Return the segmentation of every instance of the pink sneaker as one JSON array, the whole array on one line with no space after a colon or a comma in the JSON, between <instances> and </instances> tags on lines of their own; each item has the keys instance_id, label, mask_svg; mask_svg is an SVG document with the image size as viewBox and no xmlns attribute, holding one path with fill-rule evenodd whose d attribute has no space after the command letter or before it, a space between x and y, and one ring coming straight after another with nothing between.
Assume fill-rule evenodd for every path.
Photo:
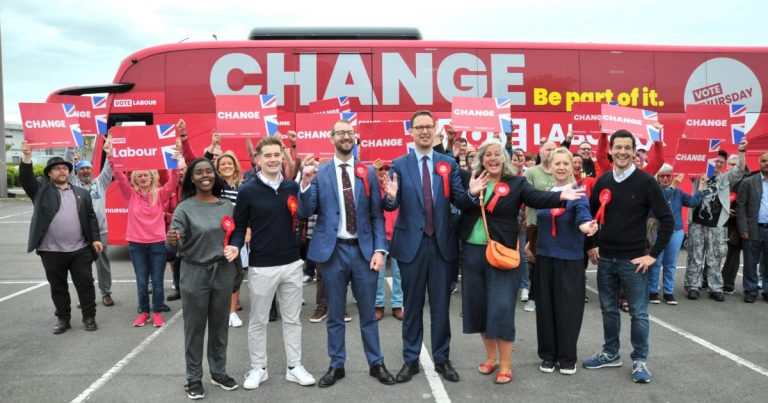
<instances>
[{"instance_id":1,"label":"pink sneaker","mask_svg":"<svg viewBox=\"0 0 768 403\"><path fill-rule=\"evenodd\" d=\"M150 317L149 313L145 312L141 312L138 316L134 322L133 321L133 326L136 327L141 327L145 325L145 323L149 321Z\"/></svg>"},{"instance_id":2,"label":"pink sneaker","mask_svg":"<svg viewBox=\"0 0 768 403\"><path fill-rule=\"evenodd\" d=\"M160 327L164 326L165 322L163 317L161 313L153 313L152 316L153 327Z\"/></svg>"}]
</instances>

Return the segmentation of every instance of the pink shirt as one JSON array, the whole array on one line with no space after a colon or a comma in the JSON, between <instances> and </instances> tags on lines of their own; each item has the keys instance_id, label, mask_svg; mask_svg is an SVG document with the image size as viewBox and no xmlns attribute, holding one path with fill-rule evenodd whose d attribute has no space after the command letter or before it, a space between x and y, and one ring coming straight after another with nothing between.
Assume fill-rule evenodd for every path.
<instances>
[{"instance_id":1,"label":"pink shirt","mask_svg":"<svg viewBox=\"0 0 768 403\"><path fill-rule=\"evenodd\" d=\"M166 238L165 227L165 211L164 207L171 196L175 191L178 184L178 170L170 170L168 180L158 191L158 199L153 205L151 194L145 195L134 189L124 172L113 172L121 193L128 203L128 215L126 235L126 240L130 242L143 243L150 243L165 242Z\"/></svg>"}]
</instances>

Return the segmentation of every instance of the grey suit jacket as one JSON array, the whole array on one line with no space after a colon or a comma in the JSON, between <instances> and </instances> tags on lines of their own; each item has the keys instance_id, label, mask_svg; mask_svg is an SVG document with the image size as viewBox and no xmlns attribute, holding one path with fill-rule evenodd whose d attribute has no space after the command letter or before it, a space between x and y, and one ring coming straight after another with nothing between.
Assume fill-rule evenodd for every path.
<instances>
[{"instance_id":1,"label":"grey suit jacket","mask_svg":"<svg viewBox=\"0 0 768 403\"><path fill-rule=\"evenodd\" d=\"M750 240L759 240L758 223L758 213L762 196L762 181L763 177L758 171L758 173L742 181L737 198L737 223L740 234L748 230Z\"/></svg>"}]
</instances>

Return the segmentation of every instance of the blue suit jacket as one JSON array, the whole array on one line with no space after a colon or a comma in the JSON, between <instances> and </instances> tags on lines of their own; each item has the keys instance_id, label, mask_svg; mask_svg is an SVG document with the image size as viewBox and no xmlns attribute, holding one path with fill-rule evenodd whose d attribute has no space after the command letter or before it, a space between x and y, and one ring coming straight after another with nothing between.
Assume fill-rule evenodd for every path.
<instances>
[{"instance_id":1,"label":"blue suit jacket","mask_svg":"<svg viewBox=\"0 0 768 403\"><path fill-rule=\"evenodd\" d=\"M307 253L308 258L319 263L327 262L331 257L336 245L336 241L340 223L341 205L344 200L339 200L338 185L333 161L320 166L319 170L309 189L300 194L299 201L298 215L303 218L308 218L317 213L317 219ZM374 169L368 165L368 179L371 195L366 197L363 180L355 175L355 197L357 236L360 250L366 260L370 260L375 250L387 251L387 244L381 200L380 186Z\"/></svg>"},{"instance_id":2,"label":"blue suit jacket","mask_svg":"<svg viewBox=\"0 0 768 403\"><path fill-rule=\"evenodd\" d=\"M399 207L399 214L394 226L390 253L399 262L410 263L414 258L420 245L424 231L425 219L422 181L419 170L416 153L409 153L404 156L395 159L392 164L390 173L397 173L398 193L396 200L391 203L385 195L383 201L384 209L391 211ZM438 175L434 169L431 179L433 191L433 222L434 232L440 253L445 260L449 261L457 258L457 252L458 246L456 224L450 221L451 211L451 203L463 198L472 199L462 184L459 174L459 168L455 159L433 151L434 166L441 162L449 163L451 170L449 177L450 189L450 199L445 197L442 177Z\"/></svg>"}]
</instances>

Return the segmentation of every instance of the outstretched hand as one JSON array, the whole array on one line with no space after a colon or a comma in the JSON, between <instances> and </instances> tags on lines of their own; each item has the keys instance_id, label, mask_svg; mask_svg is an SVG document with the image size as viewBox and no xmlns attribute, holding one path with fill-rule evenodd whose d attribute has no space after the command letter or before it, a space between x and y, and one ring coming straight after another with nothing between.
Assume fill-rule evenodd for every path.
<instances>
[{"instance_id":1,"label":"outstretched hand","mask_svg":"<svg viewBox=\"0 0 768 403\"><path fill-rule=\"evenodd\" d=\"M586 190L580 187L574 188L572 183L567 187L561 191L560 200L562 201L571 200L577 200L585 196L586 196Z\"/></svg>"},{"instance_id":2,"label":"outstretched hand","mask_svg":"<svg viewBox=\"0 0 768 403\"><path fill-rule=\"evenodd\" d=\"M397 196L398 188L398 180L397 173L393 171L391 179L389 175L384 175L384 181L383 186L388 198L391 200L395 200Z\"/></svg>"},{"instance_id":3,"label":"outstretched hand","mask_svg":"<svg viewBox=\"0 0 768 403\"><path fill-rule=\"evenodd\" d=\"M478 196L487 187L488 181L488 175L487 171L484 171L478 175L476 171L473 171L469 182L469 189L470 195L474 196Z\"/></svg>"}]
</instances>

